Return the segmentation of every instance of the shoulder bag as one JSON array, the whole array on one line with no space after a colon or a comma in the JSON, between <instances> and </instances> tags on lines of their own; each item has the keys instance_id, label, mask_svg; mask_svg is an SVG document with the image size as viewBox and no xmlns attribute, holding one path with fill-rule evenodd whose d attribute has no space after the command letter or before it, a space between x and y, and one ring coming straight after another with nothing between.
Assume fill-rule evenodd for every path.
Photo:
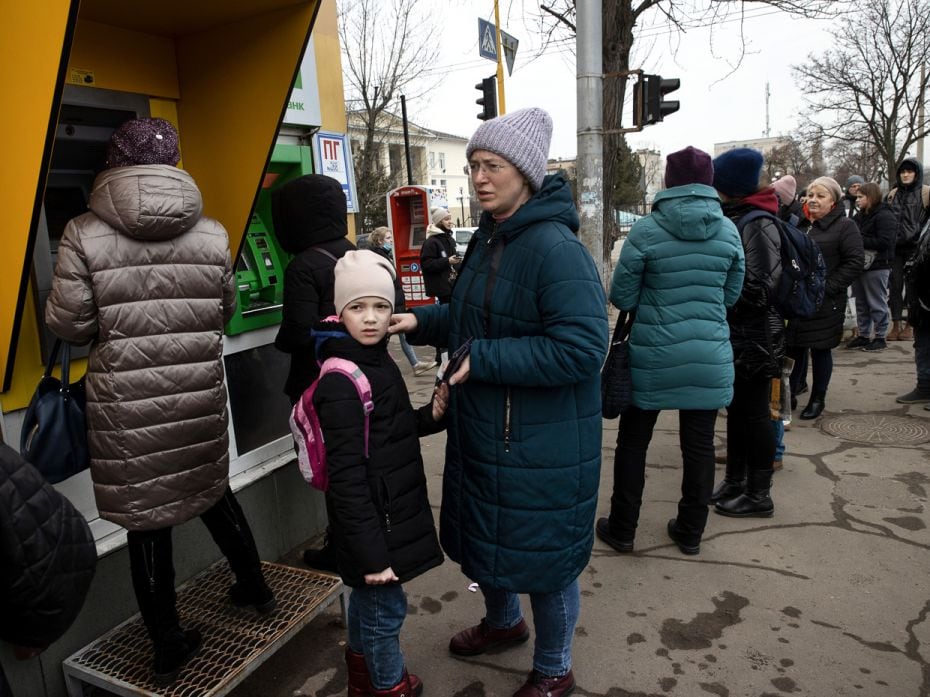
<instances>
[{"instance_id":1,"label":"shoulder bag","mask_svg":"<svg viewBox=\"0 0 930 697\"><path fill-rule=\"evenodd\" d=\"M627 408L632 404L632 381L628 340L635 313L621 311L616 324L606 360L601 373L602 414L605 418L612 419L616 418Z\"/></svg>"},{"instance_id":2,"label":"shoulder bag","mask_svg":"<svg viewBox=\"0 0 930 697\"><path fill-rule=\"evenodd\" d=\"M50 483L60 482L87 468L90 461L87 440L85 413L85 391L83 378L75 383L70 383L70 344L56 338L44 373L26 411L22 428L20 444L21 455L36 467ZM60 380L51 375L60 349L62 354Z\"/></svg>"}]
</instances>

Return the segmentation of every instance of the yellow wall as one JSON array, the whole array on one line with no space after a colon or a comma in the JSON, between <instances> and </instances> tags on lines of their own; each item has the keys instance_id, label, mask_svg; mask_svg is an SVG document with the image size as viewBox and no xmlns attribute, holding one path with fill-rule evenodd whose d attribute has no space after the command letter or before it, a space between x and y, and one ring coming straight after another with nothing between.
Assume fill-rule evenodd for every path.
<instances>
[{"instance_id":1,"label":"yellow wall","mask_svg":"<svg viewBox=\"0 0 930 697\"><path fill-rule=\"evenodd\" d=\"M320 95L321 117L321 130L348 134L342 74L340 43L338 33L336 2L326 2L321 5L313 31L317 72L318 90ZM355 214L349 214L348 219L349 236L353 239L356 235Z\"/></svg>"},{"instance_id":2,"label":"yellow wall","mask_svg":"<svg viewBox=\"0 0 930 697\"><path fill-rule=\"evenodd\" d=\"M76 12L77 3L66 0L31 0L27 2L4 2L0 18L0 64L6 66L3 90L4 106L0 111L0 133L5 134L3 165L0 169L0 208L4 216L3 230L0 234L0 375L0 385L11 364L13 331L26 250L36 208L37 193L44 188L43 156L46 150L46 141L57 120L57 111L52 112L57 93L57 81L64 59L63 52L68 35L69 13ZM23 69L24 57L28 57L29 69Z\"/></svg>"},{"instance_id":3,"label":"yellow wall","mask_svg":"<svg viewBox=\"0 0 930 697\"><path fill-rule=\"evenodd\" d=\"M0 169L0 198L6 218L0 257L0 378L9 365L17 298L32 262L26 262L26 251L44 186L43 154L58 117L51 111L61 89L55 80L76 70L91 71L95 87L150 95L151 112L179 125L184 165L198 181L204 196L206 214L219 219L229 230L231 249L237 250L248 221L305 42L319 2L274 3L277 9L234 21L216 21L210 27L190 33L175 25L179 39L153 35L77 17L77 2L36 0L4 4L0 16L0 54L9 66L23 65L23 56L29 57L24 70L10 70L4 94L16 108L0 110L0 132L16 135L8 139L5 166ZM23 309L12 382L0 398L3 412L24 407L42 371L37 324L31 287ZM67 72L63 68L63 47L70 41L69 27L73 27L74 40Z\"/></svg>"}]
</instances>

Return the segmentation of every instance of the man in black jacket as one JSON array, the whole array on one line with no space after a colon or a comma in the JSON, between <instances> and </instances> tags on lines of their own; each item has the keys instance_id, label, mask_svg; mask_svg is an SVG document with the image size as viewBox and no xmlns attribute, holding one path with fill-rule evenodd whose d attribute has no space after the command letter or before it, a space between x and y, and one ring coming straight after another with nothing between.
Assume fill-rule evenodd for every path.
<instances>
[{"instance_id":1,"label":"man in black jacket","mask_svg":"<svg viewBox=\"0 0 930 697\"><path fill-rule=\"evenodd\" d=\"M94 574L97 558L95 543L86 521L67 499L46 481L38 471L15 451L0 442L0 638L16 647L17 656L24 659L37 655L64 634L81 609ZM0 697L10 697L12 693L0 665Z\"/></svg>"},{"instance_id":2,"label":"man in black jacket","mask_svg":"<svg viewBox=\"0 0 930 697\"><path fill-rule=\"evenodd\" d=\"M910 340L914 339L912 326L903 322L903 312L905 305L911 305L910 293L906 287L903 267L915 250L919 232L930 214L930 187L923 184L923 167L916 158L905 158L899 166L896 175L896 186L889 191L887 201L896 217L898 225L894 262L889 283L889 306L893 326L887 336L887 340Z\"/></svg>"},{"instance_id":3,"label":"man in black jacket","mask_svg":"<svg viewBox=\"0 0 930 697\"><path fill-rule=\"evenodd\" d=\"M335 313L334 298L334 270L337 260L355 247L346 237L348 231L346 198L341 186L335 179L324 175L309 174L286 183L272 194L272 216L275 234L284 250L294 255L285 272L282 322L275 340L275 347L291 356L290 370L284 390L293 405L318 376L319 372L311 330L321 320ZM304 562L313 568L336 572L336 561L327 536L322 548L304 550Z\"/></svg>"},{"instance_id":4,"label":"man in black jacket","mask_svg":"<svg viewBox=\"0 0 930 697\"><path fill-rule=\"evenodd\" d=\"M439 305L451 302L452 291L461 259L456 253L455 241L452 232L452 216L446 208L436 207L431 210L431 224L427 230L427 238L421 247L420 260L427 295L435 297ZM437 346L436 363L442 363L442 347Z\"/></svg>"}]
</instances>

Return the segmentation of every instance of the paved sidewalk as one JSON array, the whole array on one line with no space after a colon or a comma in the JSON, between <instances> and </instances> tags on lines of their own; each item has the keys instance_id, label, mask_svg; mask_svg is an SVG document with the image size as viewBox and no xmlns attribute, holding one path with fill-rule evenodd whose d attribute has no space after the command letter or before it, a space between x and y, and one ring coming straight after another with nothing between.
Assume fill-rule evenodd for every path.
<instances>
[{"instance_id":1,"label":"paved sidewalk","mask_svg":"<svg viewBox=\"0 0 930 697\"><path fill-rule=\"evenodd\" d=\"M649 453L646 489L635 554L621 556L597 540L589 567L582 576L582 609L574 646L575 694L586 697L700 696L853 695L892 697L930 696L930 546L928 502L930 479L930 414L922 405L900 406L893 397L914 387L913 346L893 341L883 354L838 350L824 417L815 422L795 421L786 435L788 451L772 492L777 511L772 519L729 519L711 513L699 557L684 557L666 537L665 522L674 515L681 477L675 413L662 413ZM448 637L481 618L484 605L454 563L449 562L408 585L410 612L401 637L409 668L425 680L425 695L448 697L509 697L522 683L531 666L532 642L505 652L460 661L447 652ZM236 697L328 696L345 694L344 631L335 612L317 619L232 693ZM438 513L445 437L441 434L422 441L432 501ZM608 512L616 421L605 423L599 516ZM409 378L414 405L427 400L432 378ZM717 422L718 439L726 432L723 416Z\"/></svg>"}]
</instances>

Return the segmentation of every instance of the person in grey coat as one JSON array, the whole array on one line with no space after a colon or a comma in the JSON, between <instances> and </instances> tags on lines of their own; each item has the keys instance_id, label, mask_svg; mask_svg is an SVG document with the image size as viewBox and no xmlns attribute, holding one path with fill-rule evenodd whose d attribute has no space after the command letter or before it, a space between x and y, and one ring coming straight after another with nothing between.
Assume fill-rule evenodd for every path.
<instances>
[{"instance_id":1,"label":"person in grey coat","mask_svg":"<svg viewBox=\"0 0 930 697\"><path fill-rule=\"evenodd\" d=\"M60 244L52 289L46 307L46 324L55 334L72 343L91 343L86 380L88 436L95 500L101 517L126 528L132 583L142 617L154 645L153 674L157 685L169 685L202 643L199 631L181 628L176 606L171 528L199 516L228 560L237 580L230 593L233 604L269 612L276 606L274 595L265 582L249 525L228 483L228 419L222 355L224 325L235 309L235 287L226 231L217 221L202 216L202 197L192 177L176 166L180 160L177 132L167 120L147 118L127 121L114 132L108 147L108 168L96 177L87 212L68 222Z\"/></svg>"}]
</instances>

